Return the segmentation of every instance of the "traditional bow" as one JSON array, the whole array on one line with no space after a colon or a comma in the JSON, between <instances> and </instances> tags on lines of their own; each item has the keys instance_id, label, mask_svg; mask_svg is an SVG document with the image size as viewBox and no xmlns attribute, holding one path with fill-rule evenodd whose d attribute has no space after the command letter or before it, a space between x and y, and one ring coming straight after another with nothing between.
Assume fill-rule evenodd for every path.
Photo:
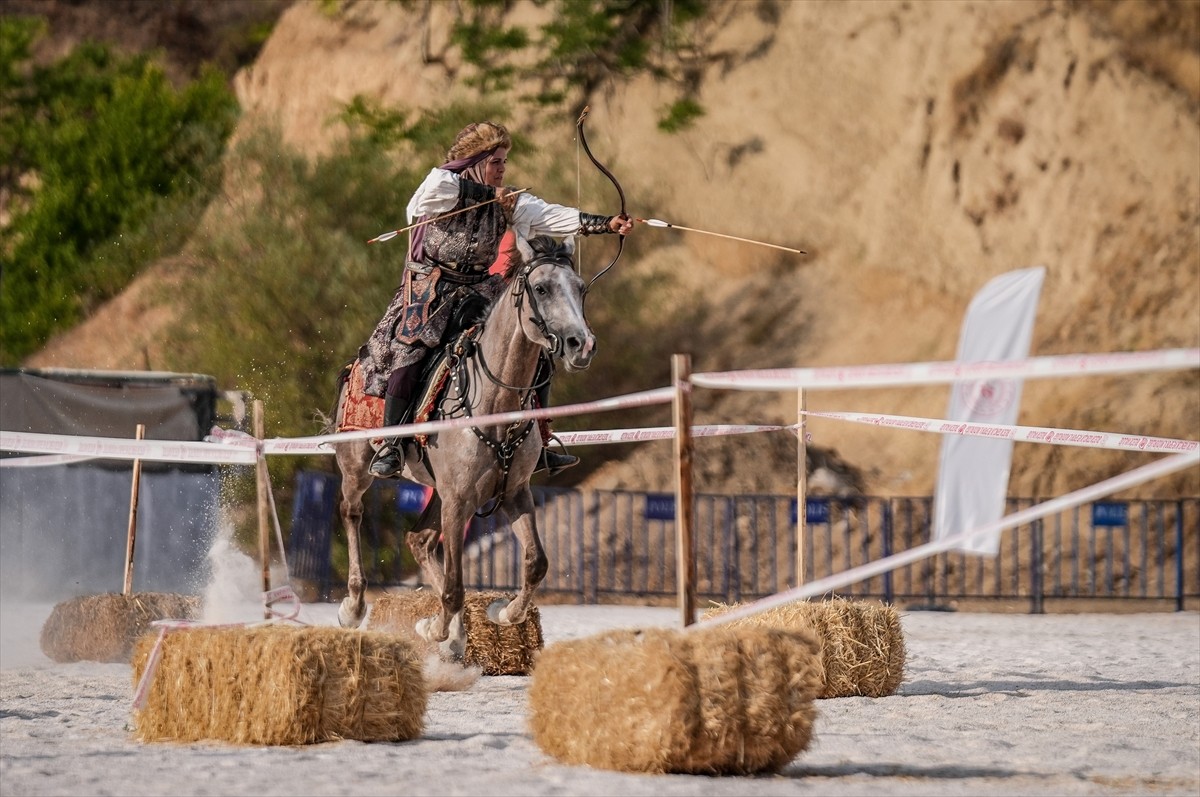
<instances>
[{"instance_id":1,"label":"traditional bow","mask_svg":"<svg viewBox=\"0 0 1200 797\"><path fill-rule=\"evenodd\" d=\"M612 182L620 198L620 216L626 216L626 199L622 188L615 175L596 158L589 148L584 130L584 123L590 112L590 106L585 106L577 121L577 127L579 140L590 161ZM625 234L619 234L618 249L612 261L589 282L589 287L615 265L623 251Z\"/></svg>"}]
</instances>

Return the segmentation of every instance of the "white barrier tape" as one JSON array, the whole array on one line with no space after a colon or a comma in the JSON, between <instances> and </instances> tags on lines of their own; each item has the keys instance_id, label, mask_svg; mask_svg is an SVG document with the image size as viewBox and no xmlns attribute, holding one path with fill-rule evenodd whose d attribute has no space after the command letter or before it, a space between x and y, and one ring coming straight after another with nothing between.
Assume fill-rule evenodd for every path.
<instances>
[{"instance_id":1,"label":"white barrier tape","mask_svg":"<svg viewBox=\"0 0 1200 797\"><path fill-rule=\"evenodd\" d=\"M24 468L35 467L41 467L70 464L98 459L96 457L79 455L54 455L41 455L17 457L11 457L0 459L0 468L7 467L20 467Z\"/></svg>"},{"instance_id":2,"label":"white barrier tape","mask_svg":"<svg viewBox=\"0 0 1200 797\"><path fill-rule=\"evenodd\" d=\"M1200 349L1165 349L1143 352L1049 356L1010 361L980 362L963 362L951 361L821 368L799 368L700 373L691 375L692 383L701 387L746 390L782 390L927 385L963 381L996 380L1113 374L1148 371L1200 368Z\"/></svg>"},{"instance_id":3,"label":"white barrier tape","mask_svg":"<svg viewBox=\"0 0 1200 797\"><path fill-rule=\"evenodd\" d=\"M278 514L273 492L269 484L269 471L268 474L268 491L269 507L274 529L281 562L284 570L285 578L290 581L290 572ZM296 601L296 610L299 611L299 599L292 594ZM285 586L277 589L291 591L291 586ZM270 601L265 601L265 605L270 609Z\"/></svg>"},{"instance_id":4,"label":"white barrier tape","mask_svg":"<svg viewBox=\"0 0 1200 797\"><path fill-rule=\"evenodd\" d=\"M89 458L218 464L254 464L255 451L247 449L218 444L191 441L130 440L124 439L22 432L0 431L0 450L48 454L77 455Z\"/></svg>"},{"instance_id":5,"label":"white barrier tape","mask_svg":"<svg viewBox=\"0 0 1200 797\"><path fill-rule=\"evenodd\" d=\"M674 399L674 388L667 387L595 401L562 406L426 422L422 423L344 432L326 435L298 438L275 438L262 441L265 454L327 454L332 452L321 446L335 443L395 436L406 437L472 427L498 426L529 419L549 418L667 403Z\"/></svg>"},{"instance_id":6,"label":"white barrier tape","mask_svg":"<svg viewBox=\"0 0 1200 797\"><path fill-rule=\"evenodd\" d=\"M1200 464L1200 450L1173 455L1073 492L1014 513L973 530L921 545L903 552L764 598L702 622L688 626L685 630L722 624L754 615L785 604L821 595L958 547L977 537L984 537L1088 502L1159 477Z\"/></svg>"},{"instance_id":7,"label":"white barrier tape","mask_svg":"<svg viewBox=\"0 0 1200 797\"><path fill-rule=\"evenodd\" d=\"M641 428L571 432L555 432L553 436L565 445L584 445L649 441L675 438L675 427L647 427ZM786 430L788 427L777 425L709 425L705 426L693 426L690 433L694 437L702 437Z\"/></svg>"},{"instance_id":8,"label":"white barrier tape","mask_svg":"<svg viewBox=\"0 0 1200 797\"><path fill-rule=\"evenodd\" d=\"M81 455L82 459L92 458L221 464L255 464L260 443L264 454L332 454L329 444L390 436L411 436L463 428L502 425L528 419L547 418L668 403L674 399L674 388L660 388L654 390L572 405L445 420L300 438L277 438L261 441L243 432L213 427L205 442L136 440L0 431L0 450L45 454Z\"/></svg>"},{"instance_id":9,"label":"white barrier tape","mask_svg":"<svg viewBox=\"0 0 1200 797\"><path fill-rule=\"evenodd\" d=\"M301 609L301 601L289 584L263 592L264 607L276 618L284 620L296 620ZM291 610L285 614L274 609L273 604L285 601L291 603Z\"/></svg>"},{"instance_id":10,"label":"white barrier tape","mask_svg":"<svg viewBox=\"0 0 1200 797\"><path fill-rule=\"evenodd\" d=\"M1200 442L1196 441L1125 434L1079 430L980 423L971 423L915 417L851 412L823 412L805 411L805 415L898 429L991 438L1025 442L1159 453L1189 452L1200 449Z\"/></svg>"},{"instance_id":11,"label":"white barrier tape","mask_svg":"<svg viewBox=\"0 0 1200 797\"><path fill-rule=\"evenodd\" d=\"M97 458L217 464L254 464L258 450L265 454L329 454L333 443L393 436L412 436L470 427L498 426L529 419L550 418L673 402L676 389L669 387L577 404L299 438L276 438L262 441L242 432L215 427L205 440L214 442L133 441L113 438L79 437L0 431L0 450ZM1092 375L1200 367L1200 349L1172 349L1147 352L1043 357L1020 361L966 363L942 362L834 368L785 369L693 374L691 381L698 386L741 389L794 389L802 387L829 388L947 383L967 380L1027 378L1070 375ZM672 438L674 429L658 428L559 434L560 440L580 444ZM697 436L796 428L794 427L695 427ZM579 435L580 439L568 441L565 434ZM1171 442L1165 438L1143 438L1148 440ZM1092 433L1066 431L1085 436Z\"/></svg>"},{"instance_id":12,"label":"white barrier tape","mask_svg":"<svg viewBox=\"0 0 1200 797\"><path fill-rule=\"evenodd\" d=\"M133 708L137 710L143 709L147 701L150 687L153 679L153 675L157 669L161 656L161 649L167 630L164 626L160 631L146 663L144 671L135 689Z\"/></svg>"},{"instance_id":13,"label":"white barrier tape","mask_svg":"<svg viewBox=\"0 0 1200 797\"><path fill-rule=\"evenodd\" d=\"M237 430L227 430L214 425L204 439L206 442L219 443L225 445L233 445L256 449L259 441L249 433Z\"/></svg>"}]
</instances>

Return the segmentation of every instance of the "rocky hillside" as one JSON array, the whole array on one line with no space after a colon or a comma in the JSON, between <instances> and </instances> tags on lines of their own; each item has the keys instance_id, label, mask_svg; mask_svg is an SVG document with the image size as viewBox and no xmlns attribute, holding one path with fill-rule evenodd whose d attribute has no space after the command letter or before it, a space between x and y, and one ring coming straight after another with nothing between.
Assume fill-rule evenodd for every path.
<instances>
[{"instance_id":1,"label":"rocky hillside","mask_svg":"<svg viewBox=\"0 0 1200 797\"><path fill-rule=\"evenodd\" d=\"M698 235L639 227L644 256L620 265L627 269L671 268L687 287L705 288L710 328L696 331L695 370L953 360L962 316L973 294L995 275L1038 264L1047 268L1031 352L1038 355L1200 346L1200 4L1164 2L713 2L709 17L695 28L697 97L706 113L684 132L667 135L656 124L678 89L646 77L619 82L591 98L590 145L621 179L633 214L804 248L807 258ZM454 3L347 2L333 15L313 1L289 5L256 60L239 72L235 83L247 126L277 119L291 142L312 154L336 145L336 127L321 124L357 93L416 108L471 95L460 60L445 38ZM1020 424L1200 439L1200 373L1173 373L1030 381L1025 385ZM808 422L813 446L872 495L924 495L933 490L941 438L817 419ZM169 315L136 286L76 331L53 342L28 365L140 369L156 344L148 314ZM784 434L700 440L695 458L701 490L791 492L795 487L795 441ZM1152 460L1150 455L1019 444L1014 451L1011 495L1056 495ZM950 391L939 388L812 392L809 409L941 417ZM796 394L700 392L697 422L795 422ZM590 486L660 490L672 486L669 444L653 442L588 477ZM573 119L540 126L514 103L517 125L547 151L571 141ZM1200 494L1200 472L1137 487L1140 497ZM517 2L507 20L538 24L545 9ZM589 209L616 207L610 193L582 199Z\"/></svg>"}]
</instances>

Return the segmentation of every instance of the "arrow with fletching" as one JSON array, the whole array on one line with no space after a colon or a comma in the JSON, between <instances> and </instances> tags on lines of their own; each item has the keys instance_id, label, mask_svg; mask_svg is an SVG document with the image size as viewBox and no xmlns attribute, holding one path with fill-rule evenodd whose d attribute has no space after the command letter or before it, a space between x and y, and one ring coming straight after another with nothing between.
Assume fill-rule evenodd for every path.
<instances>
[{"instance_id":1,"label":"arrow with fletching","mask_svg":"<svg viewBox=\"0 0 1200 797\"><path fill-rule=\"evenodd\" d=\"M704 230L697 229L671 223L657 219L636 218L635 221L653 227L675 229L704 234L777 249L803 255L807 254L806 251L770 243Z\"/></svg>"},{"instance_id":2,"label":"arrow with fletching","mask_svg":"<svg viewBox=\"0 0 1200 797\"><path fill-rule=\"evenodd\" d=\"M401 233L420 227L433 222L448 218L509 197L528 192L531 188L522 188L507 193L502 197L496 197L492 199L477 203L468 207L453 211L418 222L403 228L384 233L367 241L368 244L379 242L385 242L394 238Z\"/></svg>"}]
</instances>

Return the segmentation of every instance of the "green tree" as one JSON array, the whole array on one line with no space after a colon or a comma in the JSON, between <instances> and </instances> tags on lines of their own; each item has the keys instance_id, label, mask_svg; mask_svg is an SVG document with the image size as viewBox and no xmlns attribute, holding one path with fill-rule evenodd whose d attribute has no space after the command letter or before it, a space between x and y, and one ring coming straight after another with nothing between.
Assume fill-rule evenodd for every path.
<instances>
[{"instance_id":1,"label":"green tree","mask_svg":"<svg viewBox=\"0 0 1200 797\"><path fill-rule=\"evenodd\" d=\"M0 231L0 363L12 365L45 343L53 333L73 325L97 304L117 294L149 262L181 245L190 233L200 208L217 185L221 153L237 117L237 105L221 74L206 69L197 80L178 92L147 56L117 57L102 45L83 43L61 60L46 66L31 66L28 55L40 28L35 22L13 17L0 26L0 138L4 160L0 186L10 197L10 220ZM175 219L174 230L153 225L153 219L165 215Z\"/></svg>"},{"instance_id":2,"label":"green tree","mask_svg":"<svg viewBox=\"0 0 1200 797\"><path fill-rule=\"evenodd\" d=\"M703 56L688 38L689 24L705 17L710 5L703 0L541 0L540 4L554 6L553 20L534 31L502 25L508 4L494 0L470 0L455 24L450 40L460 48L464 60L479 70L467 80L485 92L511 89L516 78L536 80L541 88L527 100L552 107L567 103L576 116L587 100L608 81L646 72L677 84L686 96L695 92L695 62Z\"/></svg>"}]
</instances>

